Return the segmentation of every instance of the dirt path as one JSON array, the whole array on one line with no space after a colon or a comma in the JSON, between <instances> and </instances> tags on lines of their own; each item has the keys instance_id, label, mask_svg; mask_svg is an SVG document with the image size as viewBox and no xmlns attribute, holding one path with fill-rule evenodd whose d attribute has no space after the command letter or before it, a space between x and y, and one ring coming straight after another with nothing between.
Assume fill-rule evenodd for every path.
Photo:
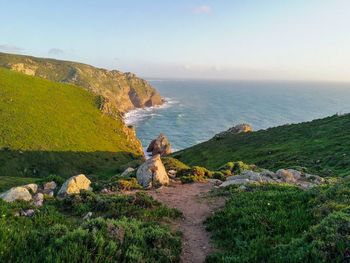
<instances>
[{"instance_id":1,"label":"dirt path","mask_svg":"<svg viewBox=\"0 0 350 263\"><path fill-rule=\"evenodd\" d=\"M213 180L206 183L194 183L190 184L172 183L170 187L164 187L160 189L150 191L149 193L152 197L169 206L170 207L176 208L184 213L184 219L181 219L176 222L177 227L183 232L183 246L180 263L201 263L205 261L205 257L212 249L210 245L210 234L205 229L203 222L211 213L224 205L224 198L206 198L207 194L213 187L215 183Z\"/></svg>"}]
</instances>

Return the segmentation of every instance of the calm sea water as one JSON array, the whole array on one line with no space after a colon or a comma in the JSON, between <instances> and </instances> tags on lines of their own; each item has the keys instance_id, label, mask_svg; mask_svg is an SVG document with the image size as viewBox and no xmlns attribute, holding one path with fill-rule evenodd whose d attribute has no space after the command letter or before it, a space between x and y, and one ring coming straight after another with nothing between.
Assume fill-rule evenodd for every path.
<instances>
[{"instance_id":1,"label":"calm sea water","mask_svg":"<svg viewBox=\"0 0 350 263\"><path fill-rule=\"evenodd\" d=\"M164 106L137 110L129 112L126 116L126 124L135 125L138 138L142 141L144 147L148 147L149 142L163 132L172 144L173 150L179 150L210 139L216 134L240 123L247 123L251 125L253 130L257 130L284 124L302 122L333 115L337 113L350 113L350 84L336 83L312 83L290 82L250 82L228 81L177 81L149 81L168 101Z\"/></svg>"}]
</instances>

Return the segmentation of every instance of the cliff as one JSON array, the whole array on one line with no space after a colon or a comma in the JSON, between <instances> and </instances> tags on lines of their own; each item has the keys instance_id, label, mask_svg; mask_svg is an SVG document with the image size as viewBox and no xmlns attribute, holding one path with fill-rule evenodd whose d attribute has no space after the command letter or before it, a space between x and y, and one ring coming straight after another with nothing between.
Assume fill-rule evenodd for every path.
<instances>
[{"instance_id":1,"label":"cliff","mask_svg":"<svg viewBox=\"0 0 350 263\"><path fill-rule=\"evenodd\" d=\"M4 53L0 53L0 66L9 69L29 75L47 79L56 82L61 82L75 84L104 97L104 103L108 103L107 109L111 106L115 107L119 112L124 113L131 109L161 105L163 101L159 93L145 80L137 77L131 73L125 73L115 70L109 70L97 68L86 64L52 59L10 54Z\"/></svg>"}]
</instances>

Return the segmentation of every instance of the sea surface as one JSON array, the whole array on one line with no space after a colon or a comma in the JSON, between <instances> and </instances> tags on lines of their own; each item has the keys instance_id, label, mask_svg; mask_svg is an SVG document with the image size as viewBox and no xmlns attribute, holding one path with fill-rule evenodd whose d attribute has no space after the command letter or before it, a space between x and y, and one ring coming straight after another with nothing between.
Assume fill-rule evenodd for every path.
<instances>
[{"instance_id":1,"label":"sea surface","mask_svg":"<svg viewBox=\"0 0 350 263\"><path fill-rule=\"evenodd\" d=\"M237 81L161 80L150 80L151 85L158 90L167 101L164 105L145 109L138 109L125 114L125 120L128 125L135 125L138 138L142 141L143 146L147 147L151 140L155 139L160 133L164 133L172 145L173 151L180 150L207 140L211 138L216 134L240 123L247 123L252 126L253 130L257 130L290 123L297 123L333 115L337 113L341 114L350 112L350 83L282 82L257 82Z\"/></svg>"}]
</instances>

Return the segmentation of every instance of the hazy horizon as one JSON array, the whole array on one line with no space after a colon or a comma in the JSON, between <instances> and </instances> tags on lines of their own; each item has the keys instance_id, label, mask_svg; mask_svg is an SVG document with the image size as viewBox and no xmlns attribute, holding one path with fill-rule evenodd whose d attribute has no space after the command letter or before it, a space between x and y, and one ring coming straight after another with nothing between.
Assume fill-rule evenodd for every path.
<instances>
[{"instance_id":1,"label":"hazy horizon","mask_svg":"<svg viewBox=\"0 0 350 263\"><path fill-rule=\"evenodd\" d=\"M119 1L103 0L98 2L92 1L72 1L48 2L43 0L19 1L1 1L0 6L2 11L1 21L4 27L0 28L0 51L3 52L75 61L89 64L98 67L136 73L139 77L159 79L194 79L272 81L323 81L350 82L350 37L348 33L350 26L350 1L343 0L278 1L274 0L254 1L204 1L198 0L182 1Z\"/></svg>"}]
</instances>

